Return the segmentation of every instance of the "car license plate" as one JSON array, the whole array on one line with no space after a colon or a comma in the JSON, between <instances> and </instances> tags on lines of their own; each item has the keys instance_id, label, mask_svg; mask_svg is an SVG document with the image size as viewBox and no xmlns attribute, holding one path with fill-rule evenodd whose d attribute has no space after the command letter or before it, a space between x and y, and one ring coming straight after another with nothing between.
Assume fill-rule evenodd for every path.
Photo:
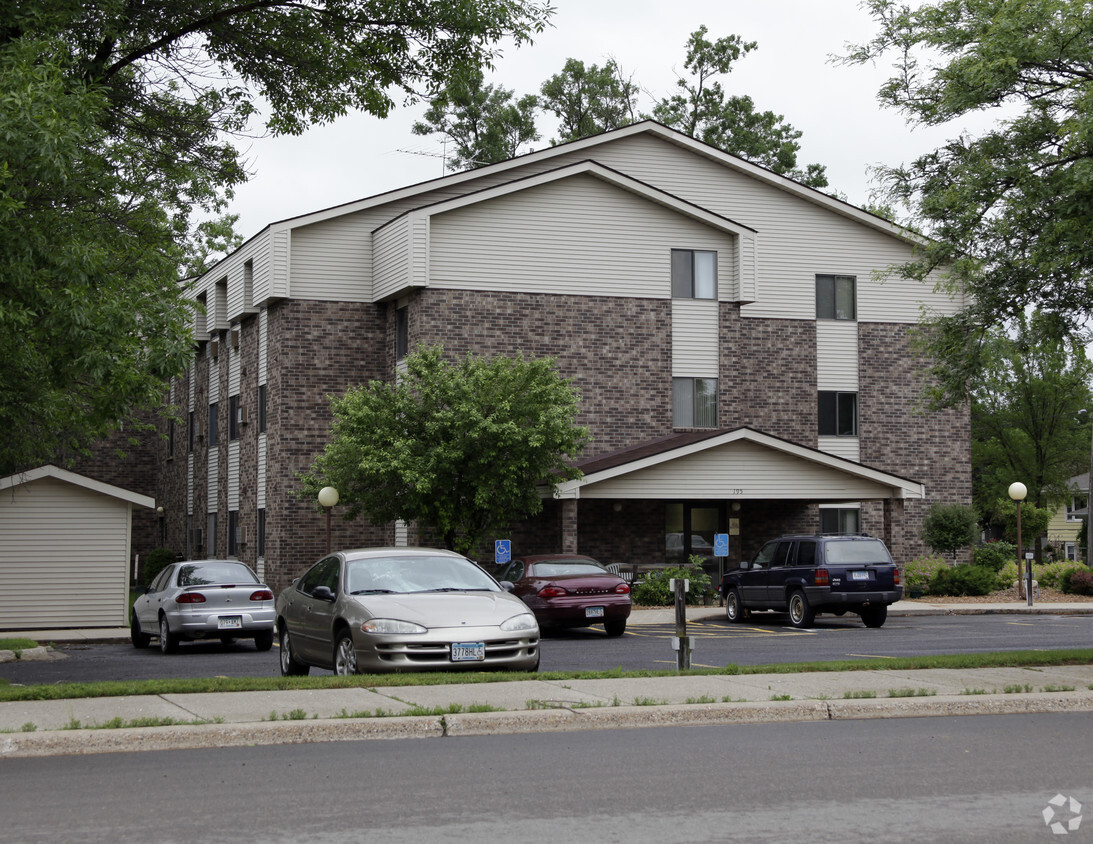
<instances>
[{"instance_id":1,"label":"car license plate","mask_svg":"<svg viewBox=\"0 0 1093 844\"><path fill-rule=\"evenodd\" d=\"M860 581L869 579L869 573L866 571L850 571L850 579Z\"/></svg>"},{"instance_id":2,"label":"car license plate","mask_svg":"<svg viewBox=\"0 0 1093 844\"><path fill-rule=\"evenodd\" d=\"M600 618L604 616L604 607L587 607L585 611L586 618Z\"/></svg>"},{"instance_id":3,"label":"car license plate","mask_svg":"<svg viewBox=\"0 0 1093 844\"><path fill-rule=\"evenodd\" d=\"M451 646L451 661L455 662L468 661L483 661L485 658L485 645L482 641L477 643L453 643Z\"/></svg>"},{"instance_id":4,"label":"car license plate","mask_svg":"<svg viewBox=\"0 0 1093 844\"><path fill-rule=\"evenodd\" d=\"M218 619L218 629L242 629L242 623L241 616L220 616Z\"/></svg>"}]
</instances>

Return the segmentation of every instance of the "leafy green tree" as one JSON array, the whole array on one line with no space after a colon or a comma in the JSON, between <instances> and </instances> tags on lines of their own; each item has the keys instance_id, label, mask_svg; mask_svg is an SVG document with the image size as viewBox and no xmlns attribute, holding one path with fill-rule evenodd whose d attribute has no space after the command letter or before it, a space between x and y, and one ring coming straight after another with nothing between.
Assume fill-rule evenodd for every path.
<instances>
[{"instance_id":1,"label":"leafy green tree","mask_svg":"<svg viewBox=\"0 0 1093 844\"><path fill-rule=\"evenodd\" d=\"M1038 507L1031 503L1023 502L1021 508L1021 535L1023 550L1028 551L1034 546L1034 540L1045 533L1053 514L1049 509ZM1016 502L1007 498L998 500L994 507L996 523L1002 524L1004 538L1008 543L1017 544Z\"/></svg>"},{"instance_id":2,"label":"leafy green tree","mask_svg":"<svg viewBox=\"0 0 1093 844\"><path fill-rule=\"evenodd\" d=\"M561 71L542 83L540 103L542 109L555 115L559 121L557 143L564 143L629 125L636 120L636 102L639 89L632 79L624 77L616 61L610 59L602 68L594 64L587 67L583 61L569 58Z\"/></svg>"},{"instance_id":3,"label":"leafy green tree","mask_svg":"<svg viewBox=\"0 0 1093 844\"><path fill-rule=\"evenodd\" d=\"M925 517L923 525L923 537L928 546L936 552L954 554L954 559L959 550L974 544L977 538L977 517L975 509L965 504L937 502L931 506Z\"/></svg>"},{"instance_id":4,"label":"leafy green tree","mask_svg":"<svg viewBox=\"0 0 1093 844\"><path fill-rule=\"evenodd\" d=\"M769 111L759 112L749 96L727 95L718 79L730 73L734 63L758 47L757 42L745 42L735 34L711 41L706 38L707 26L701 26L689 37L684 67L691 75L677 79L678 92L657 102L652 113L655 119L686 134L815 188L827 187L825 168L817 164L807 165L802 171L796 162L801 132L785 122L782 116Z\"/></svg>"},{"instance_id":5,"label":"leafy green tree","mask_svg":"<svg viewBox=\"0 0 1093 844\"><path fill-rule=\"evenodd\" d=\"M913 126L937 126L974 115L997 114L992 127L974 134L964 133L904 166L879 168L892 199L915 209L919 228L930 236L914 261L896 270L906 277L923 279L943 267L947 286L970 295L959 314L935 318L926 342L935 360L933 401L943 405L963 402L984 365L984 339L991 327L1015 321L1032 308L1057 318L1052 325L1058 332L1078 332L1093 312L1093 239L1089 238L1093 175L1093 19L1087 0L1039 0L1027 3L992 0L941 0L912 7L892 0L866 0L880 30L870 42L853 48L844 61L861 65L894 56L896 72L879 90L880 103L902 111Z\"/></svg>"},{"instance_id":6,"label":"leafy green tree","mask_svg":"<svg viewBox=\"0 0 1093 844\"><path fill-rule=\"evenodd\" d=\"M513 91L491 84L486 86L481 70L476 69L454 78L440 94L433 99L422 121L416 122L412 128L413 133L419 135L442 134L454 143L454 151L447 159L447 166L454 170L470 169L506 160L517 155L521 147L540 138L534 122L538 99L533 95L526 95L517 99Z\"/></svg>"},{"instance_id":7,"label":"leafy green tree","mask_svg":"<svg viewBox=\"0 0 1093 844\"><path fill-rule=\"evenodd\" d=\"M170 3L115 0L0 0L0 429L0 476L80 451L141 410L159 404L166 378L183 370L190 354L191 311L178 277L187 259L181 246L194 210L215 211L247 175L235 141L249 129L259 96L268 106L268 131L295 134L355 109L385 117L398 93L410 99L439 89L452 76L491 62L497 41L509 36L522 44L547 23L551 7L531 0L478 0L472 4L358 0L271 0L241 4L220 0L176 0Z\"/></svg>"},{"instance_id":8,"label":"leafy green tree","mask_svg":"<svg viewBox=\"0 0 1093 844\"><path fill-rule=\"evenodd\" d=\"M468 554L491 532L542 511L536 485L578 478L582 474L565 460L578 454L588 439L587 430L574 424L579 398L568 381L557 375L554 359L467 356L453 363L445 360L439 346L408 354L397 383L372 382L332 400L333 418L330 442L303 479L305 497L313 499L322 486L336 486L350 518L364 513L375 524L399 519L433 529L447 547Z\"/></svg>"},{"instance_id":9,"label":"leafy green tree","mask_svg":"<svg viewBox=\"0 0 1093 844\"><path fill-rule=\"evenodd\" d=\"M245 238L234 229L239 218L239 214L228 214L215 219L203 221L195 226L183 243L183 253L181 275L185 278L197 277L211 268L214 263L232 252L240 246Z\"/></svg>"},{"instance_id":10,"label":"leafy green tree","mask_svg":"<svg viewBox=\"0 0 1093 844\"><path fill-rule=\"evenodd\" d=\"M1008 486L1016 480L1027 484L1030 503L1051 509L1069 497L1068 479L1088 469L1091 431L1088 409L1093 407L1093 392L1090 388L1093 368L1083 344L1058 337L1040 313L1016 318L1016 333L995 329L988 333L981 356L983 371L971 387L971 423L973 479L973 499L982 514L990 516L996 500L1007 497Z\"/></svg>"}]
</instances>

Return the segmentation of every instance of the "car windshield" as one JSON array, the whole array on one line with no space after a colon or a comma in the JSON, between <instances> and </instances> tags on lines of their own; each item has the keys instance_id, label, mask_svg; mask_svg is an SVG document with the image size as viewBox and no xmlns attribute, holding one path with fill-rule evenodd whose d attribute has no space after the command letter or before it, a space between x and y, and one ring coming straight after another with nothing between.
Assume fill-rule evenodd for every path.
<instances>
[{"instance_id":1,"label":"car windshield","mask_svg":"<svg viewBox=\"0 0 1093 844\"><path fill-rule=\"evenodd\" d=\"M197 563L180 566L177 582L178 587L198 586L216 584L247 583L261 583L246 565L230 563Z\"/></svg>"},{"instance_id":2,"label":"car windshield","mask_svg":"<svg viewBox=\"0 0 1093 844\"><path fill-rule=\"evenodd\" d=\"M353 595L441 591L498 591L499 587L494 580L475 564L463 558L435 555L374 557L347 561L346 591Z\"/></svg>"},{"instance_id":3,"label":"car windshield","mask_svg":"<svg viewBox=\"0 0 1093 844\"><path fill-rule=\"evenodd\" d=\"M601 564L592 560L580 560L574 559L535 563L530 566L530 576L551 577L571 575L606 574L606 570Z\"/></svg>"},{"instance_id":4,"label":"car windshield","mask_svg":"<svg viewBox=\"0 0 1093 844\"><path fill-rule=\"evenodd\" d=\"M825 554L827 563L871 563L890 564L892 560L884 544L879 540L857 540L833 541L826 543Z\"/></svg>"}]
</instances>

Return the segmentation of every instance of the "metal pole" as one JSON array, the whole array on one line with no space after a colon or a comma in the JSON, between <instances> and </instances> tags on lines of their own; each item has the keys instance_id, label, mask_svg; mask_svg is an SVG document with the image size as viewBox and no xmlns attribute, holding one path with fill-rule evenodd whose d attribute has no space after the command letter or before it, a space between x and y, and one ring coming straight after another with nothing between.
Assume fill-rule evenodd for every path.
<instances>
[{"instance_id":1,"label":"metal pole","mask_svg":"<svg viewBox=\"0 0 1093 844\"><path fill-rule=\"evenodd\" d=\"M326 552L328 556L331 552L331 518L332 508L327 506L326 511Z\"/></svg>"},{"instance_id":2,"label":"metal pole","mask_svg":"<svg viewBox=\"0 0 1093 844\"><path fill-rule=\"evenodd\" d=\"M682 578L673 578L675 609L676 635L678 644L677 659L677 666L679 670L687 670L691 668L690 651L690 643L687 633L686 622L686 593L688 584L687 580Z\"/></svg>"},{"instance_id":3,"label":"metal pole","mask_svg":"<svg viewBox=\"0 0 1093 844\"><path fill-rule=\"evenodd\" d=\"M1022 539L1021 516L1021 501L1019 498L1016 502L1017 524L1018 575L1019 592L1020 594L1020 585L1023 585L1023 580L1021 577L1021 566L1024 561Z\"/></svg>"}]
</instances>

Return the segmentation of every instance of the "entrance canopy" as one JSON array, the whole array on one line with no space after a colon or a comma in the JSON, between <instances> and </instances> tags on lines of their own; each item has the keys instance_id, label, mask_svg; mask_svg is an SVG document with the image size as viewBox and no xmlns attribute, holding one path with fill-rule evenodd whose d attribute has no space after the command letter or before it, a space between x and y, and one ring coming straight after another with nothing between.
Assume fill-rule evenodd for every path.
<instances>
[{"instance_id":1,"label":"entrance canopy","mask_svg":"<svg viewBox=\"0 0 1093 844\"><path fill-rule=\"evenodd\" d=\"M823 502L888 499L924 499L925 485L743 426L732 430L672 435L577 463L585 477L559 484L553 496L560 499L633 499L800 500Z\"/></svg>"}]
</instances>

